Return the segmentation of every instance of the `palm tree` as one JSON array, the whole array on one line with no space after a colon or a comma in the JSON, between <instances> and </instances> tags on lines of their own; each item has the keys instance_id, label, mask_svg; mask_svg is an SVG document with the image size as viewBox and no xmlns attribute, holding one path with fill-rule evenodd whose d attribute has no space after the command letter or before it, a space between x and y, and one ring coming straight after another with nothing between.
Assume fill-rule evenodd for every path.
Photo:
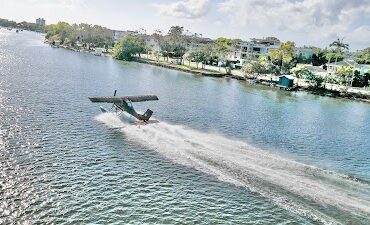
<instances>
[{"instance_id":1,"label":"palm tree","mask_svg":"<svg viewBox=\"0 0 370 225\"><path fill-rule=\"evenodd\" d=\"M348 50L349 48L349 44L344 43L343 41L344 37L341 39L338 38L335 42L334 40L329 46L330 47L334 47L337 52L338 53L342 51L342 49L345 50L345 49ZM336 59L335 63L337 63L338 55L337 53L336 55Z\"/></svg>"}]
</instances>

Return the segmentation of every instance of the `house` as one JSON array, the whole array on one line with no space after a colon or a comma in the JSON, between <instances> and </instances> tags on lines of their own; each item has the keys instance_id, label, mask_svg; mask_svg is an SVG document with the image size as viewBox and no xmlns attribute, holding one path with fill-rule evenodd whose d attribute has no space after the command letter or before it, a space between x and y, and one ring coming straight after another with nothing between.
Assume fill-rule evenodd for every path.
<instances>
[{"instance_id":1,"label":"house","mask_svg":"<svg viewBox=\"0 0 370 225\"><path fill-rule=\"evenodd\" d=\"M122 39L128 35L138 35L138 32L136 31L126 31L116 30L112 30L113 32L113 39L114 41L118 41L118 40Z\"/></svg>"},{"instance_id":2,"label":"house","mask_svg":"<svg viewBox=\"0 0 370 225\"><path fill-rule=\"evenodd\" d=\"M313 55L313 50L309 48L299 47L297 47L295 53L296 56L302 55L303 57L307 59L311 59Z\"/></svg>"},{"instance_id":3,"label":"house","mask_svg":"<svg viewBox=\"0 0 370 225\"><path fill-rule=\"evenodd\" d=\"M314 66L310 64L298 64L301 65L311 71L315 76L326 77L328 74L327 70L324 69L320 66Z\"/></svg>"},{"instance_id":4,"label":"house","mask_svg":"<svg viewBox=\"0 0 370 225\"><path fill-rule=\"evenodd\" d=\"M335 73L339 68L344 67L353 67L353 65L352 64L345 61L339 61L341 62L332 63L328 63L327 66L327 71L330 75Z\"/></svg>"},{"instance_id":5,"label":"house","mask_svg":"<svg viewBox=\"0 0 370 225\"><path fill-rule=\"evenodd\" d=\"M269 52L270 51L279 47L280 45L280 40L276 38L275 38L267 37L269 38L256 39L258 38L253 38L249 41L242 41L238 43L235 47L231 48L230 49L228 56L229 60L233 60L234 61L238 60L242 60L254 58L257 58L262 55L263 56L267 56Z\"/></svg>"},{"instance_id":6,"label":"house","mask_svg":"<svg viewBox=\"0 0 370 225\"><path fill-rule=\"evenodd\" d=\"M334 74L339 68L344 67L349 67L353 68L358 71L359 71L361 76L364 76L366 72L367 73L370 73L370 65L362 64L357 64L354 60L348 59L347 59L340 62L334 63L328 63L327 66L327 72L330 74Z\"/></svg>"},{"instance_id":7,"label":"house","mask_svg":"<svg viewBox=\"0 0 370 225\"><path fill-rule=\"evenodd\" d=\"M293 87L294 81L294 77L290 75L281 75L283 76L279 76L278 86L277 84L277 86L286 88L290 88Z\"/></svg>"}]
</instances>

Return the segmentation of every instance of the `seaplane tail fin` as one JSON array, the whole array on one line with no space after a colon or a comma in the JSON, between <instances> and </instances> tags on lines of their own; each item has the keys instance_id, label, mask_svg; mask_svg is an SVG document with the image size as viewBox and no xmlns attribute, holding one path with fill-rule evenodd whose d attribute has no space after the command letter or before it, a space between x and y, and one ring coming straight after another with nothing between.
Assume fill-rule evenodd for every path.
<instances>
[{"instance_id":1,"label":"seaplane tail fin","mask_svg":"<svg viewBox=\"0 0 370 225\"><path fill-rule=\"evenodd\" d=\"M141 117L144 121L148 121L152 115L153 113L154 112L149 109L147 109L147 110Z\"/></svg>"}]
</instances>

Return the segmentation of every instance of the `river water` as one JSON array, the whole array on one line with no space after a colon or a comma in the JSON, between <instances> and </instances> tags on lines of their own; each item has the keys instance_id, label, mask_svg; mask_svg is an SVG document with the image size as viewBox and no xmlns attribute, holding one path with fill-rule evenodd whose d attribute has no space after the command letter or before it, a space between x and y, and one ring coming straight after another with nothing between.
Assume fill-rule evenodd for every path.
<instances>
[{"instance_id":1,"label":"river water","mask_svg":"<svg viewBox=\"0 0 370 225\"><path fill-rule=\"evenodd\" d=\"M370 104L316 96L300 92L286 92L259 86L252 86L240 81L203 77L137 63L125 63L102 57L60 49L54 49L44 44L42 35L26 31L18 33L1 29L0 34L0 224L370 224ZM122 95L157 94L160 101L134 104L137 110L153 109L155 117L160 123L137 127L130 117L100 113L99 106L90 102L88 96L112 95L115 89Z\"/></svg>"}]
</instances>

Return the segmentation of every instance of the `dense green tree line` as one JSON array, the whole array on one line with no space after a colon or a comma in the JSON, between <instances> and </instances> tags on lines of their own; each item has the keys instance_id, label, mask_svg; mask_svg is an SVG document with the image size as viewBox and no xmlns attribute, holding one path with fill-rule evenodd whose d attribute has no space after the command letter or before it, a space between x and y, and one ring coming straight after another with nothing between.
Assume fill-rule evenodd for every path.
<instances>
[{"instance_id":1,"label":"dense green tree line","mask_svg":"<svg viewBox=\"0 0 370 225\"><path fill-rule=\"evenodd\" d=\"M132 60L135 55L140 55L140 54L145 52L145 42L143 38L144 37L133 35L127 35L126 37L122 39L115 45L114 50L113 57L120 60L128 60L128 61Z\"/></svg>"},{"instance_id":2,"label":"dense green tree line","mask_svg":"<svg viewBox=\"0 0 370 225\"><path fill-rule=\"evenodd\" d=\"M362 64L370 64L370 47L369 47L365 49L356 53L355 55L356 59L356 62Z\"/></svg>"},{"instance_id":3,"label":"dense green tree line","mask_svg":"<svg viewBox=\"0 0 370 225\"><path fill-rule=\"evenodd\" d=\"M75 24L71 25L65 22L58 22L57 24L53 24L46 26L47 33L45 38L51 41L58 40L65 44L69 44L75 47L76 43L87 44L97 47L105 47L112 46L114 42L113 41L113 31L107 28L101 26L82 23L80 24Z\"/></svg>"}]
</instances>

